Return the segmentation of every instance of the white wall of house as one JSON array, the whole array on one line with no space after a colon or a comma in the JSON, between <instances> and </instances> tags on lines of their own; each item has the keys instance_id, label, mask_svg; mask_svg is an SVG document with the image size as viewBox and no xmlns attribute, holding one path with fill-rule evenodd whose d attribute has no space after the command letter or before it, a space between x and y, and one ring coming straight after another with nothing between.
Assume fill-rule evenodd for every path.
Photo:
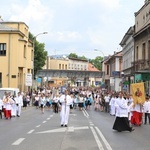
<instances>
[{"instance_id":1,"label":"white wall of house","mask_svg":"<svg viewBox=\"0 0 150 150\"><path fill-rule=\"evenodd\" d=\"M116 61L115 66L115 71L120 71L119 64L120 66L119 62L119 58L116 58L115 61Z\"/></svg>"},{"instance_id":2,"label":"white wall of house","mask_svg":"<svg viewBox=\"0 0 150 150\"><path fill-rule=\"evenodd\" d=\"M121 83L122 79L120 78L115 78L114 80L115 84L114 82L115 86L115 91L121 91L120 81Z\"/></svg>"}]
</instances>

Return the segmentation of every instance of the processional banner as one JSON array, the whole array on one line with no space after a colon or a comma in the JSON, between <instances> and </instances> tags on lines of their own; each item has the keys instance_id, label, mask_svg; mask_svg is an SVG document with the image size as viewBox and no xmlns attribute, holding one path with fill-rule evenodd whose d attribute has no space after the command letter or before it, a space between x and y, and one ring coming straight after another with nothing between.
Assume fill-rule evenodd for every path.
<instances>
[{"instance_id":1,"label":"processional banner","mask_svg":"<svg viewBox=\"0 0 150 150\"><path fill-rule=\"evenodd\" d=\"M145 101L145 95L144 82L140 82L142 83L137 83L131 84L132 96L134 101L134 105L135 104L139 103L137 104L143 104Z\"/></svg>"}]
</instances>

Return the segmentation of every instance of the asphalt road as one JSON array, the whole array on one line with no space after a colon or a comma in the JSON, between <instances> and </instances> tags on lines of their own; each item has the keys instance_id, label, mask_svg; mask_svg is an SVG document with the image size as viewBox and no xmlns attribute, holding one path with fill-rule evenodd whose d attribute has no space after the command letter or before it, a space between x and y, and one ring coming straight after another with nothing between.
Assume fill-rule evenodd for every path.
<instances>
[{"instance_id":1,"label":"asphalt road","mask_svg":"<svg viewBox=\"0 0 150 150\"><path fill-rule=\"evenodd\" d=\"M93 107L89 110L79 111L78 109L74 109L70 115L68 127L60 127L60 114L55 114L51 109L50 111L46 110L44 114L41 113L40 109L36 109L35 107L29 107L25 110L22 111L21 117L15 117L10 120L0 119L0 150L134 150L132 149L141 150L150 150L150 125L143 125L140 127L135 127L135 131L131 132L117 132L112 130L112 128L115 117L111 116L107 113L103 112L95 111Z\"/></svg>"}]
</instances>

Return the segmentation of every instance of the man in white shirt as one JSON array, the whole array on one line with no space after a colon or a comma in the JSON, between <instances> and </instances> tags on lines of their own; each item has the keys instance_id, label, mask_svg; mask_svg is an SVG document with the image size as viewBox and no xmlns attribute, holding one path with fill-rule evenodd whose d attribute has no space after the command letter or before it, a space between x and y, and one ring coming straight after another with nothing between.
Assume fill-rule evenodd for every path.
<instances>
[{"instance_id":1,"label":"man in white shirt","mask_svg":"<svg viewBox=\"0 0 150 150\"><path fill-rule=\"evenodd\" d=\"M150 104L149 97L146 97L146 101L145 101L143 106L144 112L144 116L145 120L144 124L147 124L147 117L149 121L149 125L150 123Z\"/></svg>"},{"instance_id":2,"label":"man in white shirt","mask_svg":"<svg viewBox=\"0 0 150 150\"><path fill-rule=\"evenodd\" d=\"M109 109L110 96L107 94L109 93L107 93L104 98L105 102L105 112L109 113L110 107Z\"/></svg>"}]
</instances>

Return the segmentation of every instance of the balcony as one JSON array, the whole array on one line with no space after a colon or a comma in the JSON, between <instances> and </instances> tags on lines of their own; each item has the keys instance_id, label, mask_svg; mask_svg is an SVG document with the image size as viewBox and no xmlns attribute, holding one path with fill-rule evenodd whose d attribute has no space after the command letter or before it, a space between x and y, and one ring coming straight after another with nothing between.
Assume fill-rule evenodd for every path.
<instances>
[{"instance_id":1,"label":"balcony","mask_svg":"<svg viewBox=\"0 0 150 150\"><path fill-rule=\"evenodd\" d=\"M136 72L141 71L150 70L150 59L141 59L133 62L131 62L132 68L131 70L133 70L130 72Z\"/></svg>"}]
</instances>

